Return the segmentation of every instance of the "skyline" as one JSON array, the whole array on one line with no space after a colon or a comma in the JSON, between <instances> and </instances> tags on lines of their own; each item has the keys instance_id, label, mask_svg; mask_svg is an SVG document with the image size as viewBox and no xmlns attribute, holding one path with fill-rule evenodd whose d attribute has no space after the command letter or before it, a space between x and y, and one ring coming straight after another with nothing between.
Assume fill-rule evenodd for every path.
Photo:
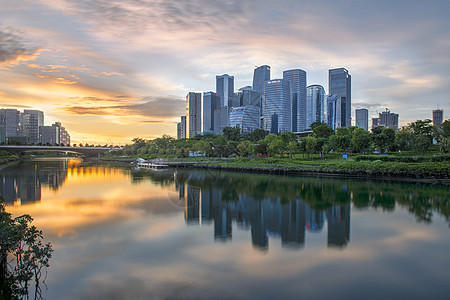
<instances>
[{"instance_id":1,"label":"skyline","mask_svg":"<svg viewBox=\"0 0 450 300\"><path fill-rule=\"evenodd\" d=\"M186 93L214 91L216 75L227 74L235 77L235 90L252 83L254 67L264 65L271 65L271 79L281 79L283 71L298 68L307 71L307 85L320 84L328 91L328 69L344 67L352 74L352 126L355 122L355 109L367 108L371 119L387 108L400 115L400 126L420 119L432 119L432 109L440 108L450 112L447 88L450 84L450 33L446 30L450 25L446 12L450 10L450 3L436 0L427 2L399 0L395 1L297 1L283 0L276 3L268 1L241 1L213 2L204 0L176 1L125 0L121 1L98 0L94 2L85 0L74 1L62 0L14 1L0 0L0 108L37 109L46 112L46 123L63 122L75 142L125 144L135 137L153 138L166 134L176 136L176 124L185 111Z\"/></svg>"}]
</instances>

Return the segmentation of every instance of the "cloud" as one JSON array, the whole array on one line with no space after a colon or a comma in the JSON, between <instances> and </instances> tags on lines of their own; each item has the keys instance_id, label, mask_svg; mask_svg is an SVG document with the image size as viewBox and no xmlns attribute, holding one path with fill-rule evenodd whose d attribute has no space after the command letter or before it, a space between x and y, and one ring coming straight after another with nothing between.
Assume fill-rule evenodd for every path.
<instances>
[{"instance_id":1,"label":"cloud","mask_svg":"<svg viewBox=\"0 0 450 300\"><path fill-rule=\"evenodd\" d=\"M128 105L104 106L66 106L65 110L74 114L83 115L113 116L128 116L132 115L134 116L157 117L177 117L184 113L184 100L175 98L163 97L147 97L141 100L146 102Z\"/></svg>"},{"instance_id":2,"label":"cloud","mask_svg":"<svg viewBox=\"0 0 450 300\"><path fill-rule=\"evenodd\" d=\"M21 61L30 61L34 60L39 53L43 49L36 46L33 46L11 30L12 29L0 29L0 64L16 64Z\"/></svg>"}]
</instances>

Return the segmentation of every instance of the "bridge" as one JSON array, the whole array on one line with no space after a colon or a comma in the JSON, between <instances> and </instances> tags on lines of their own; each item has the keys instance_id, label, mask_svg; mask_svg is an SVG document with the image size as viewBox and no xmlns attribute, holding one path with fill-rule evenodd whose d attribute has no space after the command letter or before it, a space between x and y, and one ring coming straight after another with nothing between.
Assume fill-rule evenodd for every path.
<instances>
[{"instance_id":1,"label":"bridge","mask_svg":"<svg viewBox=\"0 0 450 300\"><path fill-rule=\"evenodd\" d=\"M0 150L16 153L32 152L37 151L45 151L62 152L80 154L88 157L97 156L102 153L117 150L120 148L100 147L79 147L57 146L31 146L9 145L0 145Z\"/></svg>"}]
</instances>

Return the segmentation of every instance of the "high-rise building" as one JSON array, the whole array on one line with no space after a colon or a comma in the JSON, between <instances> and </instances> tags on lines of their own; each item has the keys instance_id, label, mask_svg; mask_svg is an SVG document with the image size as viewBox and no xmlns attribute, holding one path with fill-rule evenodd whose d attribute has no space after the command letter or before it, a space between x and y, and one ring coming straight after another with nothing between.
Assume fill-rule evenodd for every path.
<instances>
[{"instance_id":1,"label":"high-rise building","mask_svg":"<svg viewBox=\"0 0 450 300\"><path fill-rule=\"evenodd\" d=\"M181 137L182 139L186 139L186 116L181 116Z\"/></svg>"},{"instance_id":2,"label":"high-rise building","mask_svg":"<svg viewBox=\"0 0 450 300\"><path fill-rule=\"evenodd\" d=\"M253 81L253 90L254 90L260 94L260 101L261 113L261 117L263 114L263 103L265 95L265 82L269 80L270 80L270 70L271 70L270 66L266 65L263 65L258 67L254 70Z\"/></svg>"},{"instance_id":3,"label":"high-rise building","mask_svg":"<svg viewBox=\"0 0 450 300\"><path fill-rule=\"evenodd\" d=\"M214 111L218 109L220 106L220 102L221 100L218 94L213 92L206 92L204 93L203 94L203 132L214 132Z\"/></svg>"},{"instance_id":4,"label":"high-rise building","mask_svg":"<svg viewBox=\"0 0 450 300\"><path fill-rule=\"evenodd\" d=\"M299 69L294 69L292 70L288 70L283 72L283 79L290 83L291 105L290 111L291 113L291 118L292 126L290 130L293 132L298 132L303 131L307 128L306 113L306 91L307 87L306 78L306 71Z\"/></svg>"},{"instance_id":5,"label":"high-rise building","mask_svg":"<svg viewBox=\"0 0 450 300\"><path fill-rule=\"evenodd\" d=\"M342 108L345 107L345 102L346 98L345 97L341 97L337 94L332 94L334 95L329 95L327 98L327 125L333 129L334 130L335 130L340 127L344 127L342 125L343 114Z\"/></svg>"},{"instance_id":6,"label":"high-rise building","mask_svg":"<svg viewBox=\"0 0 450 300\"><path fill-rule=\"evenodd\" d=\"M259 122L260 118L259 111L259 106L248 105L247 106L235 107L230 108L230 116L229 114L230 122L229 126L233 127L237 126L241 128L241 134L245 134L253 132L255 129L259 128Z\"/></svg>"},{"instance_id":7,"label":"high-rise building","mask_svg":"<svg viewBox=\"0 0 450 300\"><path fill-rule=\"evenodd\" d=\"M391 127L395 129L396 130L398 129L399 119L399 115L394 113L391 113L386 107L386 111L379 113L379 118L374 118L372 119L373 123L372 125L372 129L378 127L378 126Z\"/></svg>"},{"instance_id":8,"label":"high-rise building","mask_svg":"<svg viewBox=\"0 0 450 300\"><path fill-rule=\"evenodd\" d=\"M223 130L224 128L229 126L229 107L218 107L214 112L214 133L219 135L223 135Z\"/></svg>"},{"instance_id":9,"label":"high-rise building","mask_svg":"<svg viewBox=\"0 0 450 300\"><path fill-rule=\"evenodd\" d=\"M260 102L260 94L256 91L252 89L252 87L247 86L239 89L239 91L235 93L234 94L231 107L236 107L252 105L255 106L260 107L261 103Z\"/></svg>"},{"instance_id":10,"label":"high-rise building","mask_svg":"<svg viewBox=\"0 0 450 300\"><path fill-rule=\"evenodd\" d=\"M197 132L201 132L201 93L189 92L186 97L186 130L187 138L193 138Z\"/></svg>"},{"instance_id":11,"label":"high-rise building","mask_svg":"<svg viewBox=\"0 0 450 300\"><path fill-rule=\"evenodd\" d=\"M315 122L326 123L326 115L327 111L326 107L327 103L327 98L324 87L320 85L311 85L307 87L306 114L306 127L309 128L311 124Z\"/></svg>"},{"instance_id":12,"label":"high-rise building","mask_svg":"<svg viewBox=\"0 0 450 300\"><path fill-rule=\"evenodd\" d=\"M272 133L282 133L288 131L292 131L292 109L290 87L289 81L282 79L275 79L266 82L265 87L264 112L263 116L264 122L264 127L263 129Z\"/></svg>"},{"instance_id":13,"label":"high-rise building","mask_svg":"<svg viewBox=\"0 0 450 300\"><path fill-rule=\"evenodd\" d=\"M433 110L432 113L433 125L435 125L440 126L443 122L444 119L443 114L443 110L441 109L435 109L437 110Z\"/></svg>"},{"instance_id":14,"label":"high-rise building","mask_svg":"<svg viewBox=\"0 0 450 300\"><path fill-rule=\"evenodd\" d=\"M336 94L342 98L341 102L343 106L341 108L343 119L342 117L342 122L341 127L351 127L351 76L345 68L338 68L336 69L329 69L329 95Z\"/></svg>"},{"instance_id":15,"label":"high-rise building","mask_svg":"<svg viewBox=\"0 0 450 300\"><path fill-rule=\"evenodd\" d=\"M234 90L234 77L227 74L223 74L225 75L217 75L216 78L216 92L219 96L221 100L220 105L220 107L226 107L230 106L232 101Z\"/></svg>"},{"instance_id":16,"label":"high-rise building","mask_svg":"<svg viewBox=\"0 0 450 300\"><path fill-rule=\"evenodd\" d=\"M5 128L5 137L11 137L15 136L16 137L20 135L20 125L21 127L20 118L20 113L18 110L14 109L0 109L0 126L4 126Z\"/></svg>"},{"instance_id":17,"label":"high-rise building","mask_svg":"<svg viewBox=\"0 0 450 300\"><path fill-rule=\"evenodd\" d=\"M39 143L39 127L44 125L44 114L42 111L36 110L24 110L23 115L23 135L29 137L31 143Z\"/></svg>"},{"instance_id":18,"label":"high-rise building","mask_svg":"<svg viewBox=\"0 0 450 300\"><path fill-rule=\"evenodd\" d=\"M177 138L178 140L181 139L182 131L181 122L178 122L177 125Z\"/></svg>"},{"instance_id":19,"label":"high-rise building","mask_svg":"<svg viewBox=\"0 0 450 300\"><path fill-rule=\"evenodd\" d=\"M368 115L368 110L363 108L364 109L356 109L355 112L355 118L356 122L355 126L359 128L363 128L364 130L368 131L369 127L368 126L368 119L369 119Z\"/></svg>"}]
</instances>

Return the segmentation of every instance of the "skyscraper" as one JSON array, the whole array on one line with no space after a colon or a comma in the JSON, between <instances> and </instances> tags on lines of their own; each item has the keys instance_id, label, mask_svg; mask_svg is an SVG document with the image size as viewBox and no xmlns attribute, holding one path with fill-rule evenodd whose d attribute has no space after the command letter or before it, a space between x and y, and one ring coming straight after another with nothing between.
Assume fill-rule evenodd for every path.
<instances>
[{"instance_id":1,"label":"skyscraper","mask_svg":"<svg viewBox=\"0 0 450 300\"><path fill-rule=\"evenodd\" d=\"M220 105L220 107L227 107L232 104L231 103L234 91L234 77L227 74L223 74L225 75L217 75L216 78L216 92L219 96L221 100Z\"/></svg>"},{"instance_id":2,"label":"skyscraper","mask_svg":"<svg viewBox=\"0 0 450 300\"><path fill-rule=\"evenodd\" d=\"M342 122L341 127L351 127L351 76L345 68L339 68L335 69L329 69L329 95L336 94L342 98L341 102L343 106L341 107L342 115Z\"/></svg>"},{"instance_id":3,"label":"skyscraper","mask_svg":"<svg viewBox=\"0 0 450 300\"><path fill-rule=\"evenodd\" d=\"M311 85L307 87L306 108L306 128L309 128L312 123L317 122L326 122L326 115L327 111L326 107L327 101L325 90L322 85Z\"/></svg>"},{"instance_id":4,"label":"skyscraper","mask_svg":"<svg viewBox=\"0 0 450 300\"><path fill-rule=\"evenodd\" d=\"M443 122L444 118L443 117L443 110L441 109L437 109L432 111L433 125L435 125L440 126Z\"/></svg>"},{"instance_id":5,"label":"skyscraper","mask_svg":"<svg viewBox=\"0 0 450 300\"><path fill-rule=\"evenodd\" d=\"M181 126L181 139L186 139L186 116L181 116L180 120Z\"/></svg>"},{"instance_id":6,"label":"skyscraper","mask_svg":"<svg viewBox=\"0 0 450 300\"><path fill-rule=\"evenodd\" d=\"M240 88L238 92L234 93L232 104L231 106L233 107L237 107L251 105L256 106L260 108L261 104L260 94L251 87L245 86L247 87L244 87Z\"/></svg>"},{"instance_id":7,"label":"skyscraper","mask_svg":"<svg viewBox=\"0 0 450 300\"><path fill-rule=\"evenodd\" d=\"M220 107L220 104L221 100L218 94L217 94L213 92L206 92L204 93L203 94L203 132L214 132L214 111Z\"/></svg>"},{"instance_id":8,"label":"skyscraper","mask_svg":"<svg viewBox=\"0 0 450 300\"><path fill-rule=\"evenodd\" d=\"M189 92L186 97L186 130L187 138L191 138L195 136L196 132L201 132L201 93Z\"/></svg>"},{"instance_id":9,"label":"skyscraper","mask_svg":"<svg viewBox=\"0 0 450 300\"><path fill-rule=\"evenodd\" d=\"M292 105L289 81L282 79L275 79L266 82L265 87L264 112L263 116L264 122L264 129L272 133L280 133L288 131L292 131Z\"/></svg>"},{"instance_id":10,"label":"skyscraper","mask_svg":"<svg viewBox=\"0 0 450 300\"><path fill-rule=\"evenodd\" d=\"M259 122L260 118L259 111L259 107L251 105L236 107L232 107L230 110L230 116L229 114L230 122L230 127L235 127L237 126L241 128L241 133L244 134L250 133L259 127Z\"/></svg>"},{"instance_id":11,"label":"skyscraper","mask_svg":"<svg viewBox=\"0 0 450 300\"><path fill-rule=\"evenodd\" d=\"M368 110L366 109L356 109L355 112L355 118L356 122L355 126L359 128L363 128L364 130L368 131Z\"/></svg>"},{"instance_id":12,"label":"skyscraper","mask_svg":"<svg viewBox=\"0 0 450 300\"><path fill-rule=\"evenodd\" d=\"M283 71L283 79L290 83L291 105L291 120L292 124L291 131L294 132L304 131L307 127L306 116L306 90L307 86L306 81L306 71L299 69L295 69L291 70Z\"/></svg>"},{"instance_id":13,"label":"skyscraper","mask_svg":"<svg viewBox=\"0 0 450 300\"><path fill-rule=\"evenodd\" d=\"M253 83L253 90L254 90L260 94L260 98L261 116L263 115L263 110L262 112L265 92L265 82L269 80L270 80L270 70L271 70L270 66L266 65L263 65L258 67L254 70Z\"/></svg>"},{"instance_id":14,"label":"skyscraper","mask_svg":"<svg viewBox=\"0 0 450 300\"><path fill-rule=\"evenodd\" d=\"M23 135L29 137L31 143L39 143L39 127L44 125L44 114L42 111L36 110L24 110L23 117Z\"/></svg>"},{"instance_id":15,"label":"skyscraper","mask_svg":"<svg viewBox=\"0 0 450 300\"><path fill-rule=\"evenodd\" d=\"M344 127L342 125L343 114L342 109L345 105L345 97L341 97L337 94L332 94L334 95L329 95L327 98L327 125L333 129L334 130L335 130L340 127Z\"/></svg>"}]
</instances>

